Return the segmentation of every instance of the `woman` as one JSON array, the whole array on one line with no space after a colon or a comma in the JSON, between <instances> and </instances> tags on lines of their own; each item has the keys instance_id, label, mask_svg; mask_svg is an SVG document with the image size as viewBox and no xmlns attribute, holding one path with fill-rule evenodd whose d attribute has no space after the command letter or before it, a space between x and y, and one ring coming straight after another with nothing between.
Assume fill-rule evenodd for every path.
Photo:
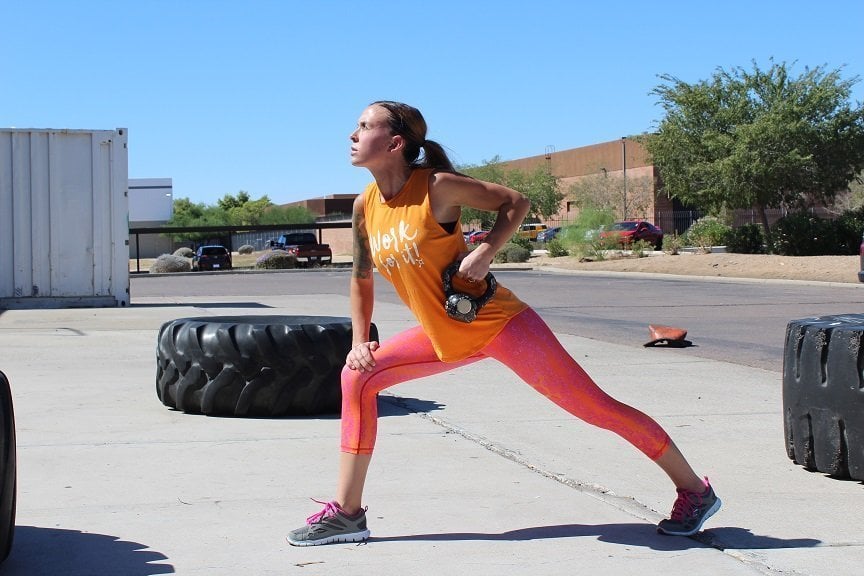
<instances>
[{"instance_id":1,"label":"woman","mask_svg":"<svg viewBox=\"0 0 864 576\"><path fill-rule=\"evenodd\" d=\"M449 317L443 306L442 272L453 262L461 260L452 283L457 291L478 296L485 291L485 280L494 255L516 231L529 209L529 202L522 194L503 186L476 180L456 173L441 145L426 139L426 122L417 109L398 102L378 101L365 108L351 137L351 164L367 168L375 179L355 201L353 209L354 261L350 289L353 341L342 375L342 410L340 466L336 498L287 537L293 546L362 541L370 537L361 498L377 432L377 392L400 382L446 371L486 358L495 358L552 401L579 418L619 434L657 463L676 485L678 496L670 518L657 525L661 534L694 535L721 504L707 480L697 476L664 430L653 419L605 394L567 352L537 314L502 285L469 324ZM420 324L382 343L368 340L373 308L373 265L389 280ZM460 225L461 206L497 212L495 225L478 247L468 253Z\"/></svg>"}]
</instances>

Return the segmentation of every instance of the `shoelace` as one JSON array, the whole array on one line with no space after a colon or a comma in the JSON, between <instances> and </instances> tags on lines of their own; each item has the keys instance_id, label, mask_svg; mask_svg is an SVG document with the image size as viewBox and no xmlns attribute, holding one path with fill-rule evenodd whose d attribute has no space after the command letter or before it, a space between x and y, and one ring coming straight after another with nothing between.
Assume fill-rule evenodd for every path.
<instances>
[{"instance_id":1,"label":"shoelace","mask_svg":"<svg viewBox=\"0 0 864 576\"><path fill-rule=\"evenodd\" d=\"M343 512L335 502L325 502L312 499L315 502L324 505L324 509L317 513L312 515L307 518L307 524L310 525L318 523L324 519L338 514Z\"/></svg>"},{"instance_id":2,"label":"shoelace","mask_svg":"<svg viewBox=\"0 0 864 576\"><path fill-rule=\"evenodd\" d=\"M693 517L695 512L703 501L703 496L699 493L683 489L679 489L677 498L673 506L673 509L670 515L673 520L680 521L684 519Z\"/></svg>"}]
</instances>

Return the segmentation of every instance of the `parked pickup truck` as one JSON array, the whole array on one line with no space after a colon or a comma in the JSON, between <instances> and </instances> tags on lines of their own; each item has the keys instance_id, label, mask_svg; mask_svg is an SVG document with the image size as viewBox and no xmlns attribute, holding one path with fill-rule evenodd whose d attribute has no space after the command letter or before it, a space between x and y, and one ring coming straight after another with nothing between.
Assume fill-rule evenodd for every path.
<instances>
[{"instance_id":1,"label":"parked pickup truck","mask_svg":"<svg viewBox=\"0 0 864 576\"><path fill-rule=\"evenodd\" d=\"M284 250L292 254L296 257L298 264L305 265L328 264L332 264L332 252L328 244L319 244L315 234L310 232L295 232L297 233L282 234L278 239L269 241L272 249Z\"/></svg>"}]
</instances>

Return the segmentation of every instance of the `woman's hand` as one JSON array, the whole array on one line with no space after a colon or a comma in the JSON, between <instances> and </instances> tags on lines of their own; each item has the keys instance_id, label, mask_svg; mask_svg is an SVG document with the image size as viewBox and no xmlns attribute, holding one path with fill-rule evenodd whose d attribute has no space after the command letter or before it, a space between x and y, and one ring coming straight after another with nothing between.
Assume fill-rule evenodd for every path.
<instances>
[{"instance_id":1,"label":"woman's hand","mask_svg":"<svg viewBox=\"0 0 864 576\"><path fill-rule=\"evenodd\" d=\"M484 280L488 274L491 262L491 258L485 254L486 251L482 245L475 250L464 255L461 261L457 275L470 283L479 282Z\"/></svg>"},{"instance_id":2,"label":"woman's hand","mask_svg":"<svg viewBox=\"0 0 864 576\"><path fill-rule=\"evenodd\" d=\"M379 347L378 341L370 341L354 345L346 357L346 366L352 370L358 370L362 372L371 372L375 366L375 362L373 354Z\"/></svg>"}]
</instances>

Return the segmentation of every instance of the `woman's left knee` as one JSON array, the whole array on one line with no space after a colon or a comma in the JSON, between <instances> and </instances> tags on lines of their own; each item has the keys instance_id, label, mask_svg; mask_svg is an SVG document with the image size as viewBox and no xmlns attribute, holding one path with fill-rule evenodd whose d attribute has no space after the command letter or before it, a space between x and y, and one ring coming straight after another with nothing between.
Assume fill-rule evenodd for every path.
<instances>
[{"instance_id":1,"label":"woman's left knee","mask_svg":"<svg viewBox=\"0 0 864 576\"><path fill-rule=\"evenodd\" d=\"M345 366L341 373L341 387L343 398L358 396L362 390L365 379L362 377L364 373L357 370L353 370Z\"/></svg>"}]
</instances>

